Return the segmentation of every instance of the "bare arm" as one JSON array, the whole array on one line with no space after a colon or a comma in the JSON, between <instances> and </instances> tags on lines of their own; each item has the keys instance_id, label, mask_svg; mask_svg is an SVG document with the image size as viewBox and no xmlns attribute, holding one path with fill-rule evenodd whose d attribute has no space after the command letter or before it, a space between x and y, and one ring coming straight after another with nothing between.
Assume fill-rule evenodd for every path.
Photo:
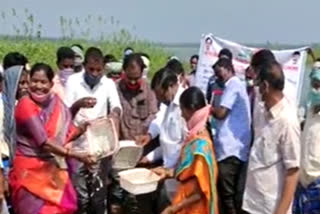
<instances>
[{"instance_id":1,"label":"bare arm","mask_svg":"<svg viewBox=\"0 0 320 214\"><path fill-rule=\"evenodd\" d=\"M225 119L227 117L229 110L227 108L223 107L216 107L218 108L214 108L212 111L212 114L216 119L221 120Z\"/></svg>"},{"instance_id":2,"label":"bare arm","mask_svg":"<svg viewBox=\"0 0 320 214\"><path fill-rule=\"evenodd\" d=\"M275 214L286 214L293 199L296 188L297 182L298 182L299 170L298 168L293 168L288 170L287 169L287 173L285 177L284 184L282 192L281 200L280 201L275 212Z\"/></svg>"},{"instance_id":3,"label":"bare arm","mask_svg":"<svg viewBox=\"0 0 320 214\"><path fill-rule=\"evenodd\" d=\"M4 170L0 169L0 202L1 204L4 199L5 197L5 181L3 173L3 171Z\"/></svg>"},{"instance_id":4,"label":"bare arm","mask_svg":"<svg viewBox=\"0 0 320 214\"><path fill-rule=\"evenodd\" d=\"M55 154L60 156L64 156L64 157L68 156L69 150L61 146L49 141L46 141L43 146L43 148L44 150Z\"/></svg>"},{"instance_id":5,"label":"bare arm","mask_svg":"<svg viewBox=\"0 0 320 214\"><path fill-rule=\"evenodd\" d=\"M176 213L182 210L182 209L186 209L192 205L193 204L201 200L202 197L204 197L201 191L200 192L200 188L197 184L195 188L193 191L189 196L185 198L177 204L169 206L164 212L165 213ZM198 182L195 180L191 180L193 181L186 181L189 182ZM194 177L193 179L195 179Z\"/></svg>"},{"instance_id":6,"label":"bare arm","mask_svg":"<svg viewBox=\"0 0 320 214\"><path fill-rule=\"evenodd\" d=\"M65 157L69 157L74 158L86 164L91 164L95 163L95 160L88 154L84 154L70 151L70 150L61 146L55 144L55 143L48 141L46 141L43 145L43 149L54 154Z\"/></svg>"},{"instance_id":7,"label":"bare arm","mask_svg":"<svg viewBox=\"0 0 320 214\"><path fill-rule=\"evenodd\" d=\"M107 116L111 117L114 123L118 136L120 136L120 123L121 113L121 109L118 107L114 107L116 108L113 108L111 113Z\"/></svg>"}]
</instances>

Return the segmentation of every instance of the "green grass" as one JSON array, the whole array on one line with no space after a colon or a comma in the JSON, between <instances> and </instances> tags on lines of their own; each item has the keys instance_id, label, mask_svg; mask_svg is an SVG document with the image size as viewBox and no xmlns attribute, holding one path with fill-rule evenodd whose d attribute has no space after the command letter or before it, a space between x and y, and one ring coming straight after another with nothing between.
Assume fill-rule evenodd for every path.
<instances>
[{"instance_id":1,"label":"green grass","mask_svg":"<svg viewBox=\"0 0 320 214\"><path fill-rule=\"evenodd\" d=\"M104 54L111 54L115 55L120 60L124 48L129 46L135 49L136 52L143 52L148 54L151 59L151 63L150 76L166 63L169 53L165 51L161 48L147 41L134 40L130 40L124 41L121 36L112 39L95 42L90 42L83 40L59 40L31 39L24 39L0 38L0 60L2 60L5 55L10 52L17 51L25 55L28 59L31 65L38 62L42 62L47 63L56 69L56 52L59 47L64 46L70 46L73 44L80 44L87 48L91 46L95 46L101 49Z\"/></svg>"}]
</instances>

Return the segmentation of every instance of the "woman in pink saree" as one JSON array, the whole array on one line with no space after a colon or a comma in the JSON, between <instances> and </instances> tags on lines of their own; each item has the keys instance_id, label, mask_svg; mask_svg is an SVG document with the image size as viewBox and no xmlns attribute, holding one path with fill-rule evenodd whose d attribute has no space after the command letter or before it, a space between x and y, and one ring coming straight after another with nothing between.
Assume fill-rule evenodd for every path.
<instances>
[{"instance_id":1,"label":"woman in pink saree","mask_svg":"<svg viewBox=\"0 0 320 214\"><path fill-rule=\"evenodd\" d=\"M36 64L31 70L30 75L29 94L20 99L15 110L15 117L17 134L16 139L15 154L13 160L13 165L9 177L9 182L12 192L12 202L14 210L16 214L57 214L70 214L75 212L77 208L77 201L76 194L71 183L67 169L68 169L65 159L66 157L75 158L85 163L89 164L93 162L90 156L86 154L81 154L70 151L67 146L68 142L80 136L85 130L85 125L76 128L72 123L71 116L68 108L64 104L57 95L50 92L53 85L53 81L54 74L51 68L45 64Z\"/></svg>"}]
</instances>

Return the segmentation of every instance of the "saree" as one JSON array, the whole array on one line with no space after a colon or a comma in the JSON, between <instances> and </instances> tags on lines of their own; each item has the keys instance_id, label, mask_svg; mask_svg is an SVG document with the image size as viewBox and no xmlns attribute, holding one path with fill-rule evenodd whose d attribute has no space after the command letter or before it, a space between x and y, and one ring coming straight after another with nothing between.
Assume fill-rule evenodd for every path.
<instances>
[{"instance_id":1,"label":"saree","mask_svg":"<svg viewBox=\"0 0 320 214\"><path fill-rule=\"evenodd\" d=\"M68 141L75 134L76 130L71 121L71 116L69 111L60 99L56 95L52 95L46 102L43 108L38 107L28 96L21 98L15 109L15 115L17 131L17 146L12 168L9 177L9 182L12 192L12 199L14 210L16 214L35 214L50 213L69 214L74 213L77 208L77 201L76 194L70 180L68 171L59 167L59 163L53 154L47 152L42 149L43 144L48 140L56 143L64 147ZM64 158L60 157L60 160Z\"/></svg>"},{"instance_id":2,"label":"saree","mask_svg":"<svg viewBox=\"0 0 320 214\"><path fill-rule=\"evenodd\" d=\"M176 174L176 178L180 183L178 187L172 203L174 205L179 203L184 199L190 196L196 188L200 189L202 196L201 200L178 212L178 214L218 214L218 205L216 188L217 176L217 166L214 155L212 143L209 132L207 130L205 125L209 114L209 108L205 107L204 109L199 110L198 114L193 115L198 120L191 120L188 124L189 133L183 146L182 149L178 165L175 172ZM203 112L207 116L203 118ZM193 125L190 127L190 123Z\"/></svg>"},{"instance_id":3,"label":"saree","mask_svg":"<svg viewBox=\"0 0 320 214\"><path fill-rule=\"evenodd\" d=\"M18 86L21 74L23 70L23 66L14 66L9 68L5 71L3 75L4 79L3 90L3 105L4 109L3 124L3 131L4 139L9 148L10 154L10 155L11 160L13 156L13 152L15 149L15 140L16 134L14 116L14 110L16 102L16 96L18 88Z\"/></svg>"}]
</instances>

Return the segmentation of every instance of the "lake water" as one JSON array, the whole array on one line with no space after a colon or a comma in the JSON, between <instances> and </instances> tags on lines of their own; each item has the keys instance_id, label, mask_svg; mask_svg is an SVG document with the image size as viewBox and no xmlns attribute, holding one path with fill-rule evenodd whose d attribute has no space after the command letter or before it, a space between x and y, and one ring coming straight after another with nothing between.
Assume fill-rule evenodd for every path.
<instances>
[{"instance_id":1,"label":"lake water","mask_svg":"<svg viewBox=\"0 0 320 214\"><path fill-rule=\"evenodd\" d=\"M163 48L173 55L177 56L180 59L184 61L188 61L190 56L195 55L193 54L198 54L200 48L195 45L190 45L192 46L176 46L178 47L172 46L163 46ZM299 106L305 106L307 102L308 93L310 89L310 84L309 75L311 71L311 68L306 66L306 69L304 73L302 89L300 103L299 101Z\"/></svg>"}]
</instances>

